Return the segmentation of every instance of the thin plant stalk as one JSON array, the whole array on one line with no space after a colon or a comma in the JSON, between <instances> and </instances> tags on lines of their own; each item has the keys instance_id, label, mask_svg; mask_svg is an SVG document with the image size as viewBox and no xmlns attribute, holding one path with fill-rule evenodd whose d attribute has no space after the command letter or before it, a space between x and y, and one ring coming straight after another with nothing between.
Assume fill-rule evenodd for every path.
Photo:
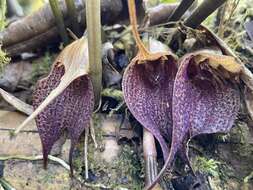
<instances>
[{"instance_id":1,"label":"thin plant stalk","mask_svg":"<svg viewBox=\"0 0 253 190\"><path fill-rule=\"evenodd\" d=\"M6 0L1 0L0 3L0 32L3 28L4 30L5 25L5 21L6 7Z\"/></svg>"},{"instance_id":2,"label":"thin plant stalk","mask_svg":"<svg viewBox=\"0 0 253 190\"><path fill-rule=\"evenodd\" d=\"M101 6L100 8L101 3L100 0L86 0L86 20L87 26L88 42L89 62L90 72L90 76L92 81L95 97L95 107L98 107L100 102L100 97L102 86L102 66L101 47L102 49L101 40Z\"/></svg>"},{"instance_id":3,"label":"thin plant stalk","mask_svg":"<svg viewBox=\"0 0 253 190\"><path fill-rule=\"evenodd\" d=\"M78 21L78 17L77 10L75 5L74 0L65 0L68 12L68 15L71 21L71 27L73 31L74 34L77 35L80 33Z\"/></svg>"},{"instance_id":4,"label":"thin plant stalk","mask_svg":"<svg viewBox=\"0 0 253 190\"><path fill-rule=\"evenodd\" d=\"M58 0L49 0L50 6L55 17L56 22L58 29L59 27L59 32L62 40L65 46L66 45L67 45L69 40L68 39L67 31L66 31L64 23L63 15L60 8Z\"/></svg>"},{"instance_id":5,"label":"thin plant stalk","mask_svg":"<svg viewBox=\"0 0 253 190\"><path fill-rule=\"evenodd\" d=\"M98 144L96 140L95 132L93 120L91 118L90 125L90 130L89 128L91 136L91 137L93 141L94 145L96 149L98 148Z\"/></svg>"},{"instance_id":6,"label":"thin plant stalk","mask_svg":"<svg viewBox=\"0 0 253 190\"><path fill-rule=\"evenodd\" d=\"M228 3L227 1L221 8L220 6L221 11L220 24L219 22L218 32L218 36L221 38L223 38L224 31L225 19L225 15L227 11L227 7Z\"/></svg>"},{"instance_id":7,"label":"thin plant stalk","mask_svg":"<svg viewBox=\"0 0 253 190\"><path fill-rule=\"evenodd\" d=\"M169 19L167 20L171 22L174 21L178 21L182 16L194 2L196 0L181 0L180 4L178 6L173 12Z\"/></svg>"},{"instance_id":8,"label":"thin plant stalk","mask_svg":"<svg viewBox=\"0 0 253 190\"><path fill-rule=\"evenodd\" d=\"M7 2L8 12L8 16L12 17L13 16L22 17L24 16L24 12L23 9L18 0L8 0Z\"/></svg>"},{"instance_id":9,"label":"thin plant stalk","mask_svg":"<svg viewBox=\"0 0 253 190\"><path fill-rule=\"evenodd\" d=\"M84 146L84 157L85 171L85 179L88 179L89 178L88 169L88 145L89 131L90 131L88 127L85 131L85 135Z\"/></svg>"},{"instance_id":10,"label":"thin plant stalk","mask_svg":"<svg viewBox=\"0 0 253 190\"><path fill-rule=\"evenodd\" d=\"M204 0L199 7L196 8L190 17L188 17L186 21L184 23L185 25L190 27L192 28L196 28L210 15L222 5L228 0Z\"/></svg>"}]
</instances>

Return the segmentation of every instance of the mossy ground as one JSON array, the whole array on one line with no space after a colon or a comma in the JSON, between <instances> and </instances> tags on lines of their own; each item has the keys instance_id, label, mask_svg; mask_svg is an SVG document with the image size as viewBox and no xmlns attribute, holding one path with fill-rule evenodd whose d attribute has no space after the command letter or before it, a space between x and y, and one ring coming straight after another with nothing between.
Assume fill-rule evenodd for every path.
<instances>
[{"instance_id":1,"label":"mossy ground","mask_svg":"<svg viewBox=\"0 0 253 190\"><path fill-rule=\"evenodd\" d=\"M113 161L109 163L104 160L101 156L103 149L103 143L105 139L104 132L100 129L101 121L98 115L94 115L93 117L96 140L98 144L98 148L95 148L95 144L91 138L89 138L88 153L89 176L90 180L86 180L92 184L102 184L113 189L120 189L125 188L133 190L141 190L144 185L143 170L143 166L142 159L138 153L137 147L132 144L126 143L121 145L121 148L117 157ZM84 172L83 153L79 153L83 151L83 144L82 142L77 150L81 150L80 151L74 162L76 168L81 176Z\"/></svg>"},{"instance_id":2,"label":"mossy ground","mask_svg":"<svg viewBox=\"0 0 253 190\"><path fill-rule=\"evenodd\" d=\"M7 56L5 52L3 50L2 52L1 45L0 43L0 75L3 70L5 66L6 65L10 62L10 58L8 57Z\"/></svg>"},{"instance_id":3,"label":"mossy ground","mask_svg":"<svg viewBox=\"0 0 253 190\"><path fill-rule=\"evenodd\" d=\"M253 149L252 136L248 127L246 123L240 122L231 130L231 132L225 135L215 135L214 137L213 146L209 144L209 147L201 148L200 149L202 153L198 152L195 156L192 157L192 161L193 167L195 171L199 171L208 175L209 181L211 186L213 190L224 190L222 189L231 190L247 190L253 187L253 182L252 178L247 178L251 180L244 181L246 177L250 175L253 170Z\"/></svg>"}]
</instances>

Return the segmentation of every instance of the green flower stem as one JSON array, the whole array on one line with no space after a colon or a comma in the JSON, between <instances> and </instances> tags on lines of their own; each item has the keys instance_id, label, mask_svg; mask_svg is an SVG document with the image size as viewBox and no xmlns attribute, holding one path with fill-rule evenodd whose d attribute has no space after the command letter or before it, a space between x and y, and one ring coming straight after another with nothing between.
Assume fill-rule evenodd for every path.
<instances>
[{"instance_id":1,"label":"green flower stem","mask_svg":"<svg viewBox=\"0 0 253 190\"><path fill-rule=\"evenodd\" d=\"M65 28L64 22L63 15L60 8L58 0L49 0L50 5L53 13L55 17L57 26L59 30L60 35L65 46L66 45L67 45L69 41L66 29Z\"/></svg>"},{"instance_id":2,"label":"green flower stem","mask_svg":"<svg viewBox=\"0 0 253 190\"><path fill-rule=\"evenodd\" d=\"M78 18L76 17L78 17L77 10L75 6L74 0L65 0L68 12L68 15L71 21L71 29L72 29L74 34L77 35L81 34L80 33L80 30L78 22Z\"/></svg>"},{"instance_id":3,"label":"green flower stem","mask_svg":"<svg viewBox=\"0 0 253 190\"><path fill-rule=\"evenodd\" d=\"M5 25L5 21L6 7L6 0L0 0L0 31L4 29Z\"/></svg>"},{"instance_id":4,"label":"green flower stem","mask_svg":"<svg viewBox=\"0 0 253 190\"><path fill-rule=\"evenodd\" d=\"M99 105L100 101L100 97L102 86L102 66L101 47L102 49L101 40L101 6L100 8L101 3L100 0L86 0L86 20L87 26L88 42L89 62L90 72L89 72L93 85L94 92L95 96L95 107L97 108Z\"/></svg>"}]
</instances>

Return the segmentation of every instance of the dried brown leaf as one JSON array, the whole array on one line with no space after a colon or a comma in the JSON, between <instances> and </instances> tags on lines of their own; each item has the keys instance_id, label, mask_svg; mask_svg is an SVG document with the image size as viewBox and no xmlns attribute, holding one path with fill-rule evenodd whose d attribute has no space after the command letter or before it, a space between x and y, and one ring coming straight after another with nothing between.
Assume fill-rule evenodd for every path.
<instances>
[{"instance_id":1,"label":"dried brown leaf","mask_svg":"<svg viewBox=\"0 0 253 190\"><path fill-rule=\"evenodd\" d=\"M195 55L194 59L197 64L202 63L200 62L208 61L210 66L214 69L219 69L219 67L223 67L226 70L232 74L239 74L242 70L242 66L239 64L237 62L235 58L231 56L220 55L209 53L200 53L196 55Z\"/></svg>"}]
</instances>

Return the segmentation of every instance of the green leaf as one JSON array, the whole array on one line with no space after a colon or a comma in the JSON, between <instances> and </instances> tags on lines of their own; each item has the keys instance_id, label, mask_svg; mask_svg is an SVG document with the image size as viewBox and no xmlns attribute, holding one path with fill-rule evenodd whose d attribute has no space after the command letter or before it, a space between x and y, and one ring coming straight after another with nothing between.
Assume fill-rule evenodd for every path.
<instances>
[{"instance_id":1,"label":"green leaf","mask_svg":"<svg viewBox=\"0 0 253 190\"><path fill-rule=\"evenodd\" d=\"M178 0L160 0L161 3L174 3L178 2Z\"/></svg>"},{"instance_id":2,"label":"green leaf","mask_svg":"<svg viewBox=\"0 0 253 190\"><path fill-rule=\"evenodd\" d=\"M1 0L0 3L0 31L4 29L6 23L5 22L6 7L6 0Z\"/></svg>"}]
</instances>

